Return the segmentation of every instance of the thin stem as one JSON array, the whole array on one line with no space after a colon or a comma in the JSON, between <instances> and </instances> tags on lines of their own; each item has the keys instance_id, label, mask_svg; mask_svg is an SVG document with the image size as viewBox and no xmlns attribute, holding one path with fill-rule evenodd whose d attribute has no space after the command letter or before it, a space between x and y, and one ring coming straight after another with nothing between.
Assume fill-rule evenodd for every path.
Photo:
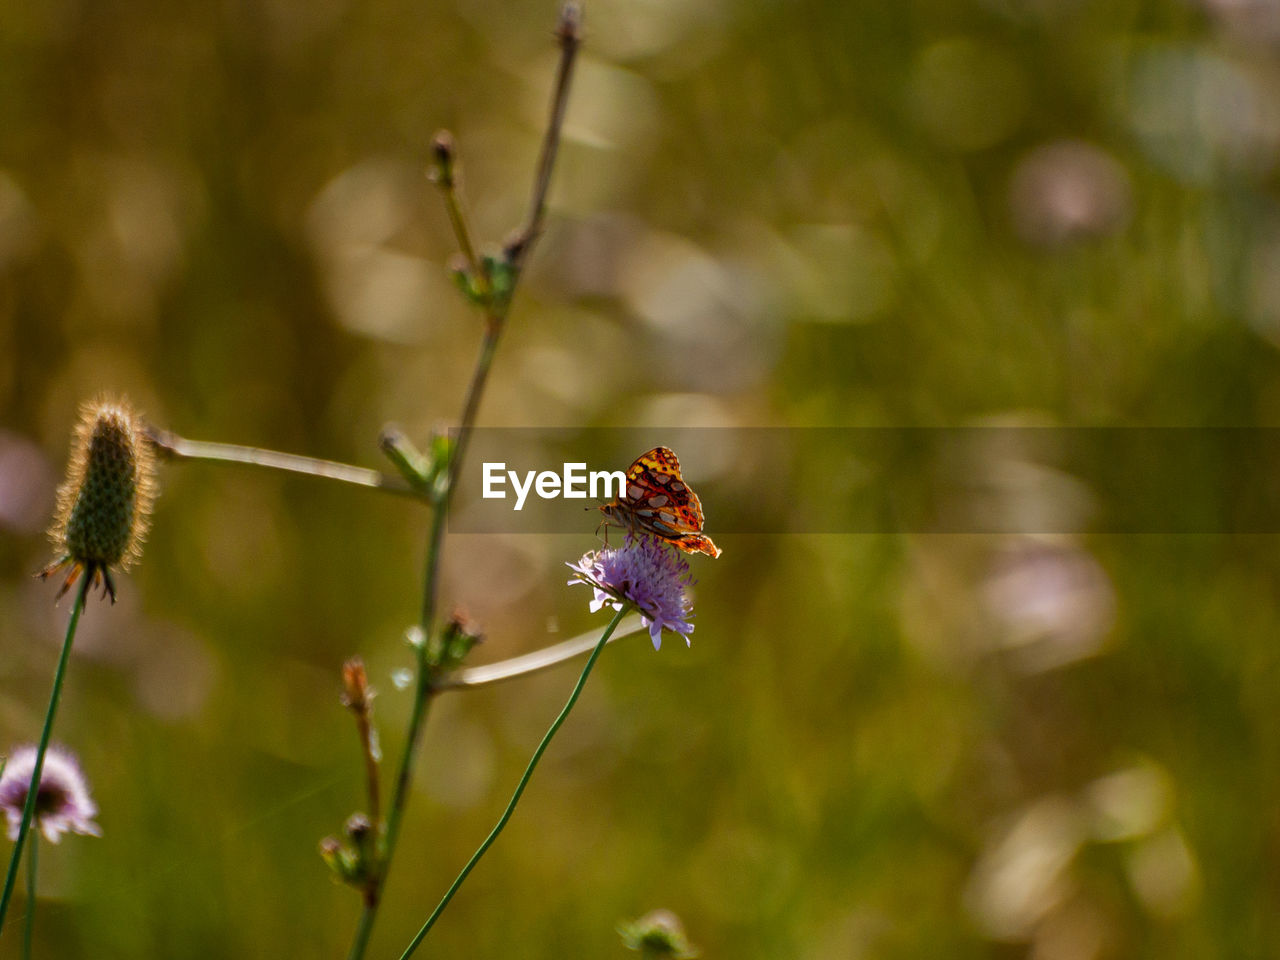
<instances>
[{"instance_id":1,"label":"thin stem","mask_svg":"<svg viewBox=\"0 0 1280 960\"><path fill-rule=\"evenodd\" d=\"M436 692L471 689L527 676L553 667L590 651L597 641L593 631L532 652L493 663L461 670L440 678L435 685ZM633 614L622 621L610 639L611 644L644 628L639 614Z\"/></svg>"},{"instance_id":2,"label":"thin stem","mask_svg":"<svg viewBox=\"0 0 1280 960\"><path fill-rule=\"evenodd\" d=\"M517 785L508 805L491 831L472 856L448 889L435 909L401 956L401 960L406 960L412 955L474 867L497 838L510 819L537 765L547 748L575 705L598 658L613 632L619 625L631 605L626 604L617 613L596 644L566 703L541 740Z\"/></svg>"},{"instance_id":3,"label":"thin stem","mask_svg":"<svg viewBox=\"0 0 1280 960\"><path fill-rule=\"evenodd\" d=\"M356 656L347 660L342 666L343 691L341 702L354 716L362 755L364 762L367 785L368 815L377 836L381 835L382 829L379 776L379 759L375 739L377 735L373 724L372 709L372 691L369 686L367 672L362 658Z\"/></svg>"},{"instance_id":4,"label":"thin stem","mask_svg":"<svg viewBox=\"0 0 1280 960\"><path fill-rule=\"evenodd\" d=\"M576 2L567 2L562 8L556 32L561 49L549 120L542 145L526 223L506 246L511 265L518 271L525 261L542 230L548 194L562 132L576 55L581 42L581 9Z\"/></svg>"},{"instance_id":5,"label":"thin stem","mask_svg":"<svg viewBox=\"0 0 1280 960\"><path fill-rule=\"evenodd\" d=\"M440 568L439 561L448 511L471 433L477 417L480 401L486 385L503 327L504 317L496 316L487 321L481 347L467 392L453 450L450 456L447 485L437 509L431 530L428 551L428 562L425 577L421 625L424 631L429 631L437 609L439 574Z\"/></svg>"},{"instance_id":6,"label":"thin stem","mask_svg":"<svg viewBox=\"0 0 1280 960\"><path fill-rule=\"evenodd\" d=\"M509 263L518 271L541 231L545 213L545 205L561 135L574 63L580 42L581 16L576 3L565 3L556 33L561 43L561 53L549 119L541 151L527 222L514 241L508 244ZM486 317L484 339L466 396L455 447L450 460L448 483L438 517L444 517L464 458L466 448L505 322L511 294L502 300L499 310ZM438 564L428 563L425 588L422 627L427 631L434 615L438 582ZM429 555L438 558L444 527L443 521L433 527Z\"/></svg>"},{"instance_id":7,"label":"thin stem","mask_svg":"<svg viewBox=\"0 0 1280 960\"><path fill-rule=\"evenodd\" d=\"M385 884L386 877L397 840L413 776L413 768L432 693L429 668L421 659L423 655L419 653L418 681L412 706L407 739L402 753L388 816L382 866L379 876L379 885Z\"/></svg>"},{"instance_id":8,"label":"thin stem","mask_svg":"<svg viewBox=\"0 0 1280 960\"><path fill-rule=\"evenodd\" d=\"M381 825L380 797L378 781L378 768L376 758L370 753L366 753L366 770L368 781L368 794L371 820L377 829Z\"/></svg>"},{"instance_id":9,"label":"thin stem","mask_svg":"<svg viewBox=\"0 0 1280 960\"><path fill-rule=\"evenodd\" d=\"M33 817L46 753L50 739L71 649L79 620L84 607L92 579L91 572L86 569L77 592L53 682L53 686L45 718L17 838L13 848L3 891L0 895L0 932L2 930L15 883L20 859Z\"/></svg>"},{"instance_id":10,"label":"thin stem","mask_svg":"<svg viewBox=\"0 0 1280 960\"><path fill-rule=\"evenodd\" d=\"M398 478L374 470L332 461L308 457L255 447L214 442L189 440L169 431L151 426L149 430L150 439L161 455L178 460L195 460L256 466L332 480L420 499L422 495Z\"/></svg>"},{"instance_id":11,"label":"thin stem","mask_svg":"<svg viewBox=\"0 0 1280 960\"><path fill-rule=\"evenodd\" d=\"M440 561L448 511L461 467L505 321L505 312L487 317L482 344L465 397L454 449L451 453L446 487L433 515L428 543L420 627L429 637L437 614ZM388 861L397 836L400 817L412 778L412 765L426 712L426 701L431 695L431 680L424 665L425 645L419 647L419 666L415 700L411 715L406 754L402 761L388 823ZM552 115L553 142L558 140L563 111L560 102L567 92L558 88ZM539 180L550 176L539 171ZM565 74L563 55L561 73Z\"/></svg>"},{"instance_id":12,"label":"thin stem","mask_svg":"<svg viewBox=\"0 0 1280 960\"><path fill-rule=\"evenodd\" d=\"M486 276L480 265L465 213L462 204L455 178L451 177L441 184L441 191L444 197L447 212L462 254L466 260L472 275L481 283L487 284Z\"/></svg>"},{"instance_id":13,"label":"thin stem","mask_svg":"<svg viewBox=\"0 0 1280 960\"><path fill-rule=\"evenodd\" d=\"M24 927L22 953L23 960L30 960L34 925L37 882L37 865L39 841L39 830L33 835L30 847L27 853L27 868L26 885L27 903Z\"/></svg>"},{"instance_id":14,"label":"thin stem","mask_svg":"<svg viewBox=\"0 0 1280 960\"><path fill-rule=\"evenodd\" d=\"M424 601L421 625L423 641L416 645L417 679L405 743L401 753L381 847L380 864L377 873L365 889L364 904L347 960L362 960L371 936L381 898L381 890L385 885L396 846L413 776L414 766L432 694L431 672L426 660L426 637L435 611ZM444 524L445 505L441 502L433 512L426 567L429 582L437 566ZM434 603L434 593L427 592L430 602Z\"/></svg>"},{"instance_id":15,"label":"thin stem","mask_svg":"<svg viewBox=\"0 0 1280 960\"><path fill-rule=\"evenodd\" d=\"M435 162L430 171L430 178L441 191L452 227L463 257L474 281L483 285L483 293L489 293L488 275L482 270L462 203L455 144L451 133L442 129L434 137L432 147Z\"/></svg>"},{"instance_id":16,"label":"thin stem","mask_svg":"<svg viewBox=\"0 0 1280 960\"><path fill-rule=\"evenodd\" d=\"M426 660L426 640L434 615L434 572L437 568L444 526L446 503L441 501L433 512L426 563L428 584L425 593L420 627L422 631L421 642L415 645L417 678L406 738L399 762L384 834L381 842L380 863L377 872L365 889L364 903L347 960L362 960L371 936L381 899L381 891L385 885L396 846L413 776L413 770L432 694L431 672Z\"/></svg>"},{"instance_id":17,"label":"thin stem","mask_svg":"<svg viewBox=\"0 0 1280 960\"><path fill-rule=\"evenodd\" d=\"M376 829L380 829L381 823L380 793L377 758L374 751L372 738L373 734L367 713L359 716L357 721L366 770L367 788L370 819Z\"/></svg>"},{"instance_id":18,"label":"thin stem","mask_svg":"<svg viewBox=\"0 0 1280 960\"><path fill-rule=\"evenodd\" d=\"M367 897L362 910L353 942L348 954L348 960L356 960L364 955L377 915L377 899L370 902Z\"/></svg>"},{"instance_id":19,"label":"thin stem","mask_svg":"<svg viewBox=\"0 0 1280 960\"><path fill-rule=\"evenodd\" d=\"M409 724L389 809L379 871L370 887L347 960L363 960L394 854L413 776L413 771L436 678L427 658L427 645L433 632L438 611L439 580L443 541L449 507L492 364L519 277L519 271L542 228L546 198L564 118L572 67L580 40L580 12L571 1L563 6L557 31L562 52L550 114L535 182L532 204L525 226L505 251L514 275L511 286L501 298L490 298L490 308L485 319L484 337L467 392L443 491L433 494L434 509L427 545L420 624L422 642L416 648L417 677ZM483 278L451 176L442 186L454 231L476 277Z\"/></svg>"}]
</instances>

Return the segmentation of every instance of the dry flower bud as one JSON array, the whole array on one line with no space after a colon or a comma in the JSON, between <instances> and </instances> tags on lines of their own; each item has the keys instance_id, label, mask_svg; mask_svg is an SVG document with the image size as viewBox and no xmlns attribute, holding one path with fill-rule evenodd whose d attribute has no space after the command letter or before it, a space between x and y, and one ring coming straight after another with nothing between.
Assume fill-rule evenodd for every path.
<instances>
[{"instance_id":1,"label":"dry flower bud","mask_svg":"<svg viewBox=\"0 0 1280 960\"><path fill-rule=\"evenodd\" d=\"M372 694L368 684L367 672L362 660L358 655L347 660L343 665L342 670L343 686L344 690L342 699L343 705L359 713L366 711Z\"/></svg>"},{"instance_id":2,"label":"dry flower bud","mask_svg":"<svg viewBox=\"0 0 1280 960\"><path fill-rule=\"evenodd\" d=\"M95 588L102 580L105 594L116 599L111 567L127 570L140 556L156 493L155 460L144 423L126 401L102 397L82 406L66 480L58 490L58 505L50 536L60 557L40 574L44 578L64 568L71 568L58 596L64 595L83 570Z\"/></svg>"}]
</instances>

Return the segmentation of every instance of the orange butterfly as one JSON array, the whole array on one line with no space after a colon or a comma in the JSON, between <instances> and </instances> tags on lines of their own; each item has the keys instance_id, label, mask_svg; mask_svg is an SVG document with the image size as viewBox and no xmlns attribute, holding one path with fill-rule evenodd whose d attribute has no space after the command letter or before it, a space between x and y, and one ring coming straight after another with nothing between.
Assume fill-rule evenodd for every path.
<instances>
[{"instance_id":1,"label":"orange butterfly","mask_svg":"<svg viewBox=\"0 0 1280 960\"><path fill-rule=\"evenodd\" d=\"M621 497L599 507L605 518L603 526L615 525L632 531L643 530L687 553L703 553L715 559L722 551L702 532L704 517L699 498L681 478L679 461L672 450L659 446L641 455L626 472L626 486Z\"/></svg>"}]
</instances>

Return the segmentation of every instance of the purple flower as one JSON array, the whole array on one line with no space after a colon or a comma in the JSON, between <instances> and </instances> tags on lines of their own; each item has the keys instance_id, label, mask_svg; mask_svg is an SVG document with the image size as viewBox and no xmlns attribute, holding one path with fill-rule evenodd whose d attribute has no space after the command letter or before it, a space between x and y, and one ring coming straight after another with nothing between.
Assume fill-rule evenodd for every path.
<instances>
[{"instance_id":1,"label":"purple flower","mask_svg":"<svg viewBox=\"0 0 1280 960\"><path fill-rule=\"evenodd\" d=\"M623 546L586 553L578 563L566 564L577 574L569 583L585 583L593 587L595 596L590 606L593 613L607 604L617 611L626 602L633 604L641 614L642 622L648 627L655 649L660 649L662 629L667 629L684 636L688 645L691 631L692 604L685 589L694 583L690 576L688 563L673 549L650 537L643 536L636 538L628 537Z\"/></svg>"},{"instance_id":2,"label":"purple flower","mask_svg":"<svg viewBox=\"0 0 1280 960\"><path fill-rule=\"evenodd\" d=\"M93 820L97 813L97 807L90 798L86 781L73 754L62 748L51 746L45 754L34 812L35 824L50 842L57 843L62 833L69 831L84 835L101 836L101 830ZM35 746L22 746L13 750L0 777L0 806L8 820L8 835L11 840L17 839L37 754Z\"/></svg>"}]
</instances>

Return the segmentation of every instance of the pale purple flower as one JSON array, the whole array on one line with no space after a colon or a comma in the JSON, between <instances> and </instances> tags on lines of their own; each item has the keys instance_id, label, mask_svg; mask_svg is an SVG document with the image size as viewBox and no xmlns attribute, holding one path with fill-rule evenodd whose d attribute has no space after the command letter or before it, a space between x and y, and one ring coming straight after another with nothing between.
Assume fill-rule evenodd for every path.
<instances>
[{"instance_id":1,"label":"pale purple flower","mask_svg":"<svg viewBox=\"0 0 1280 960\"><path fill-rule=\"evenodd\" d=\"M98 809L90 797L87 784L73 753L52 745L45 753L34 813L34 823L51 843L57 843L64 832L100 836L100 827L93 821ZM11 841L17 839L38 750L33 746L22 746L13 750L0 777L0 806L8 821L8 835Z\"/></svg>"},{"instance_id":2,"label":"pale purple flower","mask_svg":"<svg viewBox=\"0 0 1280 960\"><path fill-rule=\"evenodd\" d=\"M589 606L594 613L607 604L617 611L627 601L636 607L649 631L655 650L660 648L663 628L681 635L690 643L688 634L692 632L692 605L686 589L693 584L688 564L675 549L647 536L635 538L628 537L623 546L587 552L578 563L566 564L577 574L569 583L586 583L594 588L594 598Z\"/></svg>"}]
</instances>

